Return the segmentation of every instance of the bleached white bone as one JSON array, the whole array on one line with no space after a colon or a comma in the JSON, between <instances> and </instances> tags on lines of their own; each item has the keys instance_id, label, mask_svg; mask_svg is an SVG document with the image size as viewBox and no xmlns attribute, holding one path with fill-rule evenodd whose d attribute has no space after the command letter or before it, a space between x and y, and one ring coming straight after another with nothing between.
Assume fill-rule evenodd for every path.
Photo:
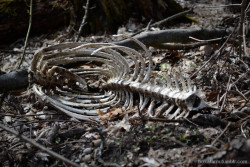
<instances>
[{"instance_id":1,"label":"bleached white bone","mask_svg":"<svg viewBox=\"0 0 250 167\"><path fill-rule=\"evenodd\" d=\"M156 104L156 101L152 99L147 112L149 116L149 117L153 117L153 110Z\"/></svg>"}]
</instances>

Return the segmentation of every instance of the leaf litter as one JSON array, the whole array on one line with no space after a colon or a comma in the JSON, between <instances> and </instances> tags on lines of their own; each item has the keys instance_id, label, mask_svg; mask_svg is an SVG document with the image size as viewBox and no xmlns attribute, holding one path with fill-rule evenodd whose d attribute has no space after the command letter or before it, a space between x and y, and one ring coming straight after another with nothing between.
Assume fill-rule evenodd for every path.
<instances>
[{"instance_id":1,"label":"leaf litter","mask_svg":"<svg viewBox=\"0 0 250 167\"><path fill-rule=\"evenodd\" d=\"M231 127L219 138L220 135L226 127L218 125L214 126L211 124L201 125L191 120L187 120L182 123L148 122L142 119L135 120L131 119L134 114L139 112L135 109L125 113L119 108L114 108L108 113L99 112L102 123L93 122L89 123L72 120L62 114L55 111L45 104L37 102L32 92L24 92L19 95L11 94L4 100L1 109L1 122L13 128L17 129L20 133L33 139L69 159L82 165L95 166L102 166L103 164L98 161L98 151L102 152L101 159L106 162L120 166L205 166L201 161L208 162L214 160L235 160L240 159L242 163L246 162L239 156L249 158L249 136L250 132L249 119L250 108L249 103L249 79L243 76L246 70L245 64L239 61L237 52L233 50L233 45L228 44L223 57L218 59L209 69L204 69L199 72L194 80L197 85L205 94L206 100L220 107L225 97L225 106L221 112L214 110L215 115L217 120L234 122L236 125ZM179 65L185 75L190 76L208 60L212 54L218 51L218 45L201 46L200 48L186 51L164 51L153 49L154 74L162 77L172 70L170 69ZM0 132L0 161L2 166L10 166L14 164L21 166L29 166L29 164L43 166L47 165L52 166L63 165L63 163L27 143L25 144L14 136L4 131ZM208 8L201 1L199 6L194 11L200 22L195 25L180 25L185 28L186 26L197 27L207 27L222 22L216 15L221 15L228 16L229 14L220 8L212 10ZM63 42L74 42L73 38L62 39L67 30L63 30L49 36L34 37L29 40L28 52L33 52L43 46L53 45ZM16 42L10 49L19 53L4 53L1 59L1 73L7 73L16 69L23 48L23 44ZM103 42L112 41L112 37L109 37L105 36L97 36L81 37L82 41L93 42ZM131 33L131 31L135 31L138 25L130 21L127 29L123 27L118 31ZM229 75L231 75L234 83L242 77L241 81L231 85L234 89L225 94ZM65 141L61 135L67 131L78 130L80 127L86 130L67 136ZM24 62L23 68L28 68L31 62L33 54L26 54ZM53 143L48 143L48 135L55 133ZM57 133L52 130L55 125L60 127ZM183 6L189 6L188 2L180 1ZM218 141L214 145L210 144L218 138ZM51 36L59 36L55 39ZM210 119L214 119L214 117L206 117ZM211 2L213 6L215 2ZM103 144L103 148L99 147Z\"/></svg>"}]
</instances>

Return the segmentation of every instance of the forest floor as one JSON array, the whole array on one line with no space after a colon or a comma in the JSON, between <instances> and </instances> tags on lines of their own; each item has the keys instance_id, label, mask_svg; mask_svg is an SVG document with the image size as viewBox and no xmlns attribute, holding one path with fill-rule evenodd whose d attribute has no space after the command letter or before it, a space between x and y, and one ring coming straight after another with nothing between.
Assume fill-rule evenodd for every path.
<instances>
[{"instance_id":1,"label":"forest floor","mask_svg":"<svg viewBox=\"0 0 250 167\"><path fill-rule=\"evenodd\" d=\"M130 119L138 110L136 106L125 113L118 108L111 108L111 114L106 116L101 123L80 121L68 117L43 103L38 101L31 89L23 92L17 92L9 94L3 100L0 111L0 123L9 127L43 145L73 162L82 166L147 166L151 167L170 166L241 166L250 164L250 137L249 72L249 58L239 58L237 43L231 40L225 46L222 52L209 61L208 65L199 72L193 81L197 86L207 102L218 108L203 111L190 118L182 119L178 122L171 122L154 119L148 121L145 116L138 119ZM26 142L12 134L0 129L0 166L68 166L67 164ZM166 71L173 67L180 67L189 77L198 70L214 53L218 52L223 43L219 43L200 47L195 49L174 51L150 48L153 57L154 67L154 74ZM206 3L199 2L196 6L188 1L179 1L185 7L195 6L194 13L189 15L199 21L198 23L182 23L169 27L165 27L161 29L187 28L235 26L235 19L229 18L237 18L237 14L232 14L228 8L209 7L223 5L222 0L219 5L213 1ZM35 51L40 48L64 42L73 42L76 37L66 37L66 28L51 34L46 34L29 39L26 55L22 67L29 68ZM0 55L0 73L6 73L16 70L22 53L24 40L20 39L6 48ZM80 41L92 42L111 42L116 39L110 35L91 35L86 37L81 37ZM120 28L118 32L133 33L139 27L144 26L131 20L128 24ZM247 50L250 54L249 38L247 44Z\"/></svg>"}]
</instances>

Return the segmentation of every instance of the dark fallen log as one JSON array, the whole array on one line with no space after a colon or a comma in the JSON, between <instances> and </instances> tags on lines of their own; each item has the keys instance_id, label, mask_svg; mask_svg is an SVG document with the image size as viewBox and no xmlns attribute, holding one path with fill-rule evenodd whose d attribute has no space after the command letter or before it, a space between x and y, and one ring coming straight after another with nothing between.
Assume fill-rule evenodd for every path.
<instances>
[{"instance_id":1,"label":"dark fallen log","mask_svg":"<svg viewBox=\"0 0 250 167\"><path fill-rule=\"evenodd\" d=\"M160 46L165 43L186 43L194 41L188 37L193 37L202 40L208 40L210 39L223 37L228 34L225 30L219 29L203 29L199 28L197 29L180 29L164 30L148 32L144 32L133 37L137 39L143 43L147 46L152 46L157 48L161 48ZM115 42L115 44L123 46L125 46L136 49L141 48L137 45L135 45L135 43L129 39L128 39L117 42Z\"/></svg>"},{"instance_id":2,"label":"dark fallen log","mask_svg":"<svg viewBox=\"0 0 250 167\"><path fill-rule=\"evenodd\" d=\"M2 93L6 92L22 90L27 88L29 84L28 74L28 70L26 69L19 69L21 70L14 71L7 74L0 75L0 92Z\"/></svg>"},{"instance_id":3,"label":"dark fallen log","mask_svg":"<svg viewBox=\"0 0 250 167\"><path fill-rule=\"evenodd\" d=\"M173 30L165 30L149 32L145 32L135 36L133 37L144 43L145 45L150 46L158 47L166 43L175 43L173 42L185 43L189 42L193 39L188 38L191 37L189 36L203 40L207 40L213 38L218 38L223 37L228 33L224 30L216 29L175 29ZM5 92L14 91L22 89L26 89L29 83L28 78L28 73L26 69L21 69L23 70L19 70L6 74L0 76L0 92ZM130 39L126 39L126 40L115 42L115 44L125 46L136 49L142 49L132 41ZM207 44L205 41L204 45ZM64 44L67 45L67 43Z\"/></svg>"}]
</instances>

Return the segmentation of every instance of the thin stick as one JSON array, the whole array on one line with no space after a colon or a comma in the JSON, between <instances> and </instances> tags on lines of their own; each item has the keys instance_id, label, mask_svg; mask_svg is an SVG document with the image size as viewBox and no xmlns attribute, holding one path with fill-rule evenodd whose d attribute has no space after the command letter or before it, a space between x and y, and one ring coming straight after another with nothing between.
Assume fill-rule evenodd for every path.
<instances>
[{"instance_id":1,"label":"thin stick","mask_svg":"<svg viewBox=\"0 0 250 167\"><path fill-rule=\"evenodd\" d=\"M214 53L207 62L204 62L206 63L201 66L203 67L200 67L195 73L194 72L190 78L192 78L206 66L216 55L217 57L218 52L219 54L225 46L228 41L231 37L233 35L234 31L228 36L228 38L226 40L217 52Z\"/></svg>"},{"instance_id":2,"label":"thin stick","mask_svg":"<svg viewBox=\"0 0 250 167\"><path fill-rule=\"evenodd\" d=\"M229 122L222 132L211 144L212 147L221 137L227 130L231 124L231 122Z\"/></svg>"},{"instance_id":3,"label":"thin stick","mask_svg":"<svg viewBox=\"0 0 250 167\"><path fill-rule=\"evenodd\" d=\"M243 29L242 39L243 41L243 47L244 53L246 57L249 57L249 55L247 51L246 42L245 27L246 29L245 25L245 21L244 21L242 29ZM246 11L245 14L246 15ZM247 16L245 16L245 17L246 17Z\"/></svg>"},{"instance_id":4,"label":"thin stick","mask_svg":"<svg viewBox=\"0 0 250 167\"><path fill-rule=\"evenodd\" d=\"M8 132L13 134L18 137L24 141L29 143L36 147L42 151L43 151L56 158L57 159L58 159L72 166L76 167L80 167L79 165L60 155L55 152L52 151L43 146L31 139L27 138L27 137L20 134L18 132L7 127L2 124L0 124L0 128L1 128L7 131Z\"/></svg>"},{"instance_id":5,"label":"thin stick","mask_svg":"<svg viewBox=\"0 0 250 167\"><path fill-rule=\"evenodd\" d=\"M152 23L152 19L151 19L148 24L145 30L145 31L149 31L151 23Z\"/></svg>"},{"instance_id":6,"label":"thin stick","mask_svg":"<svg viewBox=\"0 0 250 167\"><path fill-rule=\"evenodd\" d=\"M241 7L241 12L240 25L238 33L239 33L239 40L240 42L239 49L240 47L239 52L240 59L241 59L242 53L242 45L244 38L243 34L244 34L245 29L243 29L244 27L246 13L245 9L246 10L248 0L242 0Z\"/></svg>"},{"instance_id":7,"label":"thin stick","mask_svg":"<svg viewBox=\"0 0 250 167\"><path fill-rule=\"evenodd\" d=\"M206 45L217 42L218 41L222 39L214 39L216 40L205 41L192 43L190 44L179 44L173 43L175 44L167 43L163 43L155 45L152 45L156 48L163 49L178 50L184 50L191 49Z\"/></svg>"},{"instance_id":8,"label":"thin stick","mask_svg":"<svg viewBox=\"0 0 250 167\"><path fill-rule=\"evenodd\" d=\"M142 116L143 117L138 118L140 117L134 118L132 119L135 120L137 119L145 121L158 122L173 123L183 123L186 121L184 120L172 120L159 118L155 118Z\"/></svg>"},{"instance_id":9,"label":"thin stick","mask_svg":"<svg viewBox=\"0 0 250 167\"><path fill-rule=\"evenodd\" d=\"M239 6L238 7L242 5L240 4L228 4L230 5L226 5L212 6L205 6L203 7L210 8L221 8L230 7L237 6L235 7Z\"/></svg>"},{"instance_id":10,"label":"thin stick","mask_svg":"<svg viewBox=\"0 0 250 167\"><path fill-rule=\"evenodd\" d=\"M184 11L176 14L165 19L157 22L151 25L150 27L158 26L164 24L169 21L182 16L187 14L188 13L189 13L193 10L191 9Z\"/></svg>"},{"instance_id":11,"label":"thin stick","mask_svg":"<svg viewBox=\"0 0 250 167\"><path fill-rule=\"evenodd\" d=\"M56 115L64 115L60 113L51 113L37 114L24 115L20 115L8 114L0 113L0 116L4 116L17 117L25 117L38 116L47 115L51 116Z\"/></svg>"},{"instance_id":12,"label":"thin stick","mask_svg":"<svg viewBox=\"0 0 250 167\"><path fill-rule=\"evenodd\" d=\"M16 50L18 51L13 50L1 49L0 48L0 52L11 53L15 54L22 53L23 53L23 50ZM36 52L32 51L27 51L25 53L29 54L33 54Z\"/></svg>"},{"instance_id":13,"label":"thin stick","mask_svg":"<svg viewBox=\"0 0 250 167\"><path fill-rule=\"evenodd\" d=\"M185 120L191 124L192 124L197 127L199 127L199 125L198 125L186 118L182 118Z\"/></svg>"},{"instance_id":14,"label":"thin stick","mask_svg":"<svg viewBox=\"0 0 250 167\"><path fill-rule=\"evenodd\" d=\"M246 121L242 123L240 127L241 131L241 135L242 134L244 138L248 138L247 137L243 129L243 126L245 126L247 122L248 121Z\"/></svg>"},{"instance_id":15,"label":"thin stick","mask_svg":"<svg viewBox=\"0 0 250 167\"><path fill-rule=\"evenodd\" d=\"M157 22L148 26L146 26L148 27L143 29L139 31L138 31L132 35L130 36L132 37L146 30L146 29L150 29L152 27L158 26L162 24L164 24L172 20L182 16L192 11L192 9L188 10L187 10L183 12L179 13L176 14L167 18Z\"/></svg>"},{"instance_id":16,"label":"thin stick","mask_svg":"<svg viewBox=\"0 0 250 167\"><path fill-rule=\"evenodd\" d=\"M223 101L222 106L221 104L220 113L222 111L226 100L228 91L230 91L232 85L230 84L231 78L233 76L230 75L228 82L227 87Z\"/></svg>"},{"instance_id":17,"label":"thin stick","mask_svg":"<svg viewBox=\"0 0 250 167\"><path fill-rule=\"evenodd\" d=\"M27 43L29 36L32 23L32 8L33 0L30 0L30 4L29 19L29 25L28 30L26 36L24 48L21 59L18 66L18 70L21 66L25 55L25 53L27 47Z\"/></svg>"},{"instance_id":18,"label":"thin stick","mask_svg":"<svg viewBox=\"0 0 250 167\"><path fill-rule=\"evenodd\" d=\"M83 27L86 23L87 15L88 17L89 4L89 0L87 0L85 8L85 13L80 26L78 31L77 38L75 42L78 42L81 34L82 32Z\"/></svg>"},{"instance_id":19,"label":"thin stick","mask_svg":"<svg viewBox=\"0 0 250 167\"><path fill-rule=\"evenodd\" d=\"M211 39L205 40L198 39L191 36L189 38L194 40L198 42L210 42L217 41L221 40L225 38L226 40L226 37L220 38Z\"/></svg>"}]
</instances>

